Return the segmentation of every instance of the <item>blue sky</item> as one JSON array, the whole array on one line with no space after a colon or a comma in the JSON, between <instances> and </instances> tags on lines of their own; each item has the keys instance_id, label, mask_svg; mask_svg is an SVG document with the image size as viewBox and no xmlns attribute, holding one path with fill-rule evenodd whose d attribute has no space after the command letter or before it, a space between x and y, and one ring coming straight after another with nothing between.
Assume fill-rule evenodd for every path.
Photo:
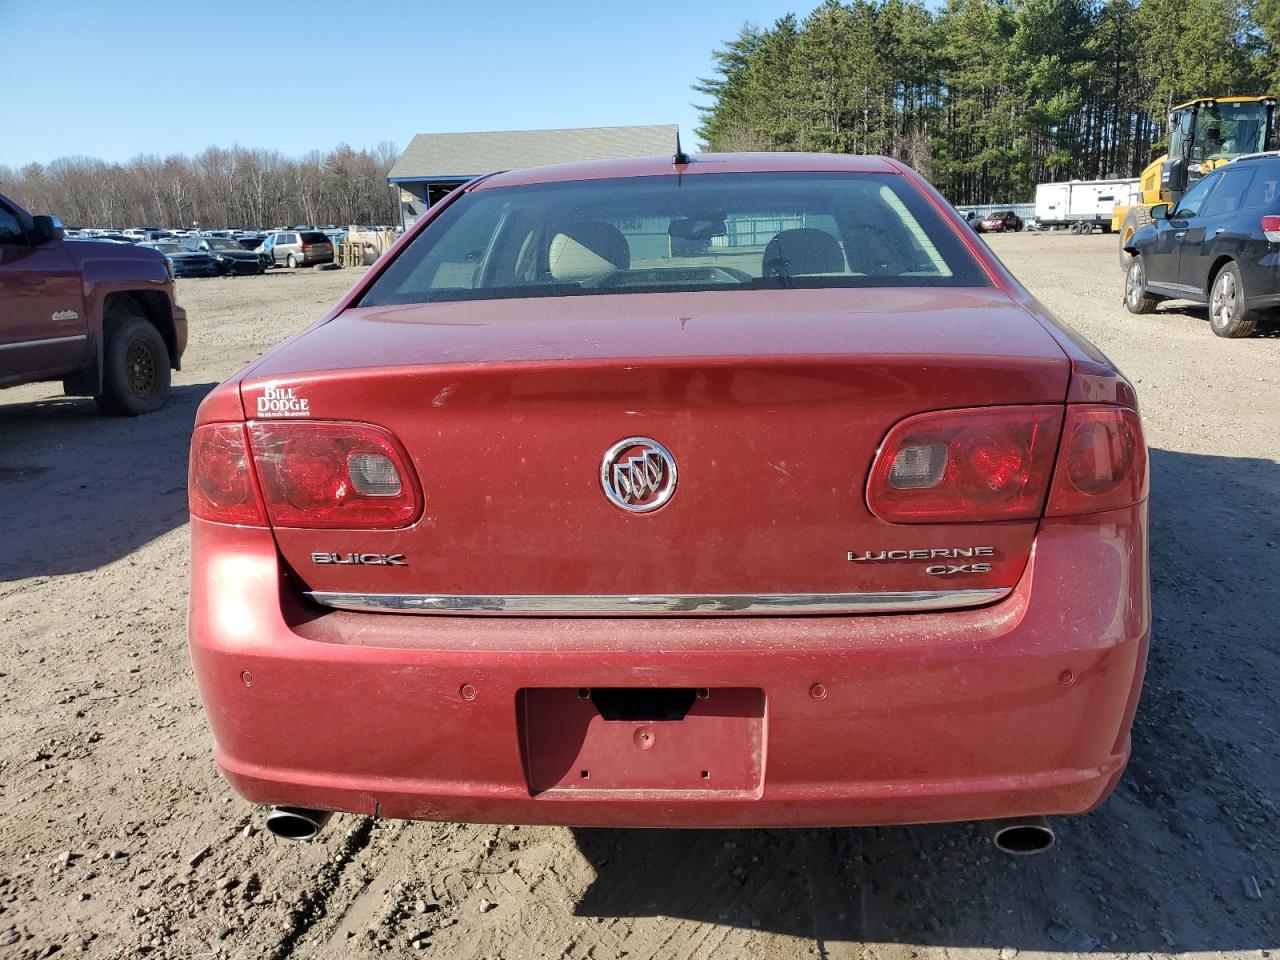
<instances>
[{"instance_id":1,"label":"blue sky","mask_svg":"<svg viewBox=\"0 0 1280 960\"><path fill-rule=\"evenodd\" d=\"M415 133L677 122L692 145L698 96L689 85L710 71L712 49L735 35L744 20L766 25L788 12L808 13L818 0L597 0L593 2L492 0L450 4L385 0L350 2L267 0L231 3L51 0L0 0L0 34L12 55L0 111L0 163L13 166L75 154L124 161L140 153L196 152L211 144L276 148L290 156L346 142L359 149L389 139L403 149Z\"/></svg>"}]
</instances>

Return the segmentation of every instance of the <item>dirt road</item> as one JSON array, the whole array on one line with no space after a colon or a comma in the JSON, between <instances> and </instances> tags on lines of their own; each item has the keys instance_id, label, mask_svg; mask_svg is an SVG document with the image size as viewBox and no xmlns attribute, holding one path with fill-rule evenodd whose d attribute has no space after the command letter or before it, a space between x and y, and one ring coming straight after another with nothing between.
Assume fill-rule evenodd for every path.
<instances>
[{"instance_id":1,"label":"dirt road","mask_svg":"<svg viewBox=\"0 0 1280 960\"><path fill-rule=\"evenodd\" d=\"M1059 823L1059 847L1047 856L1015 861L994 854L974 825L836 831L650 832L385 823L341 816L314 845L289 845L263 834L260 813L233 796L214 768L185 649L185 453L195 405L213 383L321 313L354 278L353 271L179 282L192 319L192 344L170 408L138 421L99 419L89 401L60 399L49 386L23 387L0 394L0 935L0 959L79 952L94 957L253 958L427 955L452 958L918 958L1066 954L1271 956L1280 946L1280 710L1280 593L1274 585L1280 554L1280 337L1220 341L1198 313L1168 309L1142 319L1124 313L1112 238L1025 234L991 239L998 253L1044 302L1100 345L1138 385L1153 453L1152 535L1155 638L1145 696L1135 727L1135 759L1115 796L1095 815Z\"/></svg>"}]
</instances>

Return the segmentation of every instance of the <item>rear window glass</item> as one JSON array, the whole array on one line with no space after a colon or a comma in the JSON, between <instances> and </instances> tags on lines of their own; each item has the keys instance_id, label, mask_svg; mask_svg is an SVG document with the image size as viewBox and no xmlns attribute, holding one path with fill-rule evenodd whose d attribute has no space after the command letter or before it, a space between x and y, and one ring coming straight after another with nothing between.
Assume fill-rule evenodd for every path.
<instances>
[{"instance_id":1,"label":"rear window glass","mask_svg":"<svg viewBox=\"0 0 1280 960\"><path fill-rule=\"evenodd\" d=\"M810 174L771 173L644 177L480 189L457 198L397 258L363 295L361 305L645 292L744 289L905 286L988 286L990 281L954 231L904 177L888 174Z\"/></svg>"},{"instance_id":2,"label":"rear window glass","mask_svg":"<svg viewBox=\"0 0 1280 960\"><path fill-rule=\"evenodd\" d=\"M1253 177L1255 171L1245 165L1234 169L1228 169L1221 177L1219 185L1211 194L1200 212L1203 217L1228 215L1238 210Z\"/></svg>"},{"instance_id":3,"label":"rear window glass","mask_svg":"<svg viewBox=\"0 0 1280 960\"><path fill-rule=\"evenodd\" d=\"M319 232L306 232L301 234L301 242L309 244L324 243L329 242L329 238L323 233Z\"/></svg>"},{"instance_id":4,"label":"rear window glass","mask_svg":"<svg viewBox=\"0 0 1280 960\"><path fill-rule=\"evenodd\" d=\"M1243 207L1252 208L1273 207L1280 194L1280 164L1274 163L1258 163L1253 178L1246 193Z\"/></svg>"}]
</instances>

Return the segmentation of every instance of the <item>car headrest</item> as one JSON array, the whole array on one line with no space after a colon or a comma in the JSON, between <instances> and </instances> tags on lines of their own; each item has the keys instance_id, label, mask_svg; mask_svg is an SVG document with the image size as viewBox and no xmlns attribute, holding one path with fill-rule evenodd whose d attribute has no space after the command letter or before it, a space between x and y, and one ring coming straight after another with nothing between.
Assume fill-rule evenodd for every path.
<instances>
[{"instance_id":1,"label":"car headrest","mask_svg":"<svg viewBox=\"0 0 1280 960\"><path fill-rule=\"evenodd\" d=\"M617 269L629 269L631 259L629 247L624 236L618 228L601 221L580 221L558 229L552 238L548 251L549 271L556 279L574 281L582 280Z\"/></svg>"},{"instance_id":2,"label":"car headrest","mask_svg":"<svg viewBox=\"0 0 1280 960\"><path fill-rule=\"evenodd\" d=\"M763 260L763 275L768 276L789 276L844 272L846 268L844 255L838 241L829 234L821 230L809 228L799 228L781 231L770 240L765 249Z\"/></svg>"}]
</instances>

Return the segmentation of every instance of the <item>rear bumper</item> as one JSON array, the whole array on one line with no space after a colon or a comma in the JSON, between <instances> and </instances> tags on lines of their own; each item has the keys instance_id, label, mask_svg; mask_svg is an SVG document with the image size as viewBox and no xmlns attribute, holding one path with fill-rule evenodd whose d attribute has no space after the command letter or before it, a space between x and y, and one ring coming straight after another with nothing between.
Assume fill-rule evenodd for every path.
<instances>
[{"instance_id":1,"label":"rear bumper","mask_svg":"<svg viewBox=\"0 0 1280 960\"><path fill-rule=\"evenodd\" d=\"M1128 759L1129 730L1140 690L1150 630L1145 504L1101 518L1045 522L1026 572L1012 595L988 608L940 613L846 617L733 617L690 619L488 618L319 611L304 604L286 583L269 532L192 521L193 571L189 624L194 667L215 741L215 758L234 787L249 800L415 819L629 826L780 826L908 823L1086 812L1107 797ZM710 688L746 688L764 693L754 772L728 790L709 783L652 782L600 789L600 779L577 781L575 750L587 733L566 728L553 738L570 774L559 786L535 790L530 758L540 747L522 690L597 687ZM659 723L652 757L679 740L680 722ZM629 738L623 748L593 762L635 770ZM743 757L724 756L725 768L743 774ZM708 745L688 742L678 748L694 753Z\"/></svg>"}]
</instances>

